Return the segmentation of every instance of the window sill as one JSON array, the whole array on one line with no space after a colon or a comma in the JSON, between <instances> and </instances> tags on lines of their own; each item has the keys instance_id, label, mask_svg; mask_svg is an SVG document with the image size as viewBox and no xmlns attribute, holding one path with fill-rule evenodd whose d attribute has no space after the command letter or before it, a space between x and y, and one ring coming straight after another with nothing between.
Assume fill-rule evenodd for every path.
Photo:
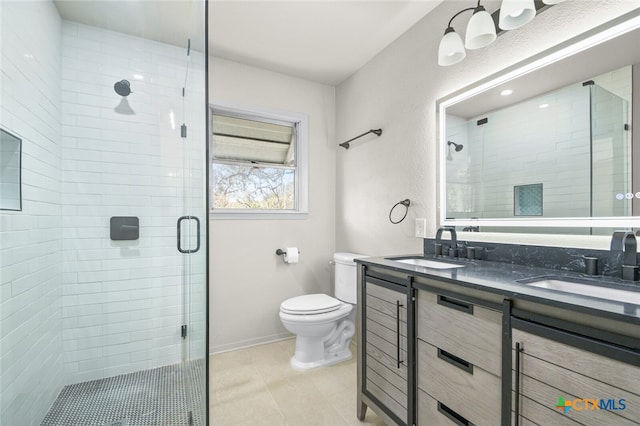
<instances>
[{"instance_id":1,"label":"window sill","mask_svg":"<svg viewBox=\"0 0 640 426\"><path fill-rule=\"evenodd\" d=\"M304 212L292 211L288 212L280 211L276 212L260 211L225 211L209 210L209 220L299 220L308 218L308 212Z\"/></svg>"}]
</instances>

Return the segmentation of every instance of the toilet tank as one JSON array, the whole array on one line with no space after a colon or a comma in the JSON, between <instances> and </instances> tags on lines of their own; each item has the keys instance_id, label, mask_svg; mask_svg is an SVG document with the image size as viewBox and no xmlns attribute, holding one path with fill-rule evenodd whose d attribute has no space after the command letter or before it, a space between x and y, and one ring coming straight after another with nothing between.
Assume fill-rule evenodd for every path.
<instances>
[{"instance_id":1,"label":"toilet tank","mask_svg":"<svg viewBox=\"0 0 640 426\"><path fill-rule=\"evenodd\" d=\"M352 304L356 304L357 298L357 268L354 259L359 258L368 257L365 255L350 253L334 253L335 273L335 297L344 302Z\"/></svg>"}]
</instances>

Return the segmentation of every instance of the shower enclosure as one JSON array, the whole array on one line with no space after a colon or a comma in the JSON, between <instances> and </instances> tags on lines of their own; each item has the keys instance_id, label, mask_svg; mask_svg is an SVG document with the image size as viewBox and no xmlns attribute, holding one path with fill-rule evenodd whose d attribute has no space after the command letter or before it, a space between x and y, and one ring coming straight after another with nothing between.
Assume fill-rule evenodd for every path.
<instances>
[{"instance_id":1,"label":"shower enclosure","mask_svg":"<svg viewBox=\"0 0 640 426\"><path fill-rule=\"evenodd\" d=\"M207 421L207 285L206 0L156 1L132 1L3 0L0 4L0 129L20 143L0 147L0 192L11 191L12 208L0 208L0 426L206 425ZM15 191L16 163L19 168L19 191Z\"/></svg>"}]
</instances>

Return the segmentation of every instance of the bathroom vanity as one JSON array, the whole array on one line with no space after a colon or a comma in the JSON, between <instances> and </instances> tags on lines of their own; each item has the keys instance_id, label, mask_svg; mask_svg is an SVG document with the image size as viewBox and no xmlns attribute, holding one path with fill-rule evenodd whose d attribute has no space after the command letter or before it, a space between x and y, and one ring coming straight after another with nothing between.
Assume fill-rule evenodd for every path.
<instances>
[{"instance_id":1,"label":"bathroom vanity","mask_svg":"<svg viewBox=\"0 0 640 426\"><path fill-rule=\"evenodd\" d=\"M640 283L628 284L616 278L590 277L578 273L480 260L453 259L426 254L407 259L395 258L359 258L358 327L358 417L362 420L369 406L390 425L519 425L542 424L626 425L640 424L640 304L632 298L640 295ZM613 284L622 287L624 301L554 290L539 285L550 281L581 284L608 289Z\"/></svg>"},{"instance_id":2,"label":"bathroom vanity","mask_svg":"<svg viewBox=\"0 0 640 426\"><path fill-rule=\"evenodd\" d=\"M423 255L358 259L358 418L363 419L369 406L390 425L603 425L640 425L640 273L634 229L640 229L640 163L634 147L640 139L640 84L640 49L640 8L443 97L436 102L438 165L437 239L425 241ZM612 234L610 251L574 248L601 246L581 243ZM613 75L624 76L624 93L612 96L607 87ZM467 233L465 242L457 241L456 229ZM576 103L566 93L576 94L583 99ZM490 233L493 243L486 243L482 233ZM450 234L450 239L443 245L442 233ZM598 152L611 153L604 162ZM600 113L611 113L609 122Z\"/></svg>"}]
</instances>

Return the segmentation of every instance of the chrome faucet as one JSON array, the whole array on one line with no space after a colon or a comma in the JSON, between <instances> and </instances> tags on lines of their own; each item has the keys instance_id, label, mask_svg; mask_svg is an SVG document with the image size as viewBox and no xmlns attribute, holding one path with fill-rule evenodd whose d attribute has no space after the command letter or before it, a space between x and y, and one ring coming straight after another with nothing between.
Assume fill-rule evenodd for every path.
<instances>
[{"instance_id":1,"label":"chrome faucet","mask_svg":"<svg viewBox=\"0 0 640 426\"><path fill-rule=\"evenodd\" d=\"M612 252L617 251L622 251L623 255L622 276L623 280L638 281L639 277L639 266L637 266L637 244L635 234L631 231L615 231L612 236L610 248Z\"/></svg>"},{"instance_id":2,"label":"chrome faucet","mask_svg":"<svg viewBox=\"0 0 640 426\"><path fill-rule=\"evenodd\" d=\"M435 254L441 254L448 255L453 257L457 257L458 252L457 245L457 234L454 227L442 227L437 230L435 241L436 239L435 248ZM450 232L451 238L451 245L448 249L448 251L444 249L444 247L442 244L442 233L445 231ZM440 253L437 252L440 251Z\"/></svg>"}]
</instances>

